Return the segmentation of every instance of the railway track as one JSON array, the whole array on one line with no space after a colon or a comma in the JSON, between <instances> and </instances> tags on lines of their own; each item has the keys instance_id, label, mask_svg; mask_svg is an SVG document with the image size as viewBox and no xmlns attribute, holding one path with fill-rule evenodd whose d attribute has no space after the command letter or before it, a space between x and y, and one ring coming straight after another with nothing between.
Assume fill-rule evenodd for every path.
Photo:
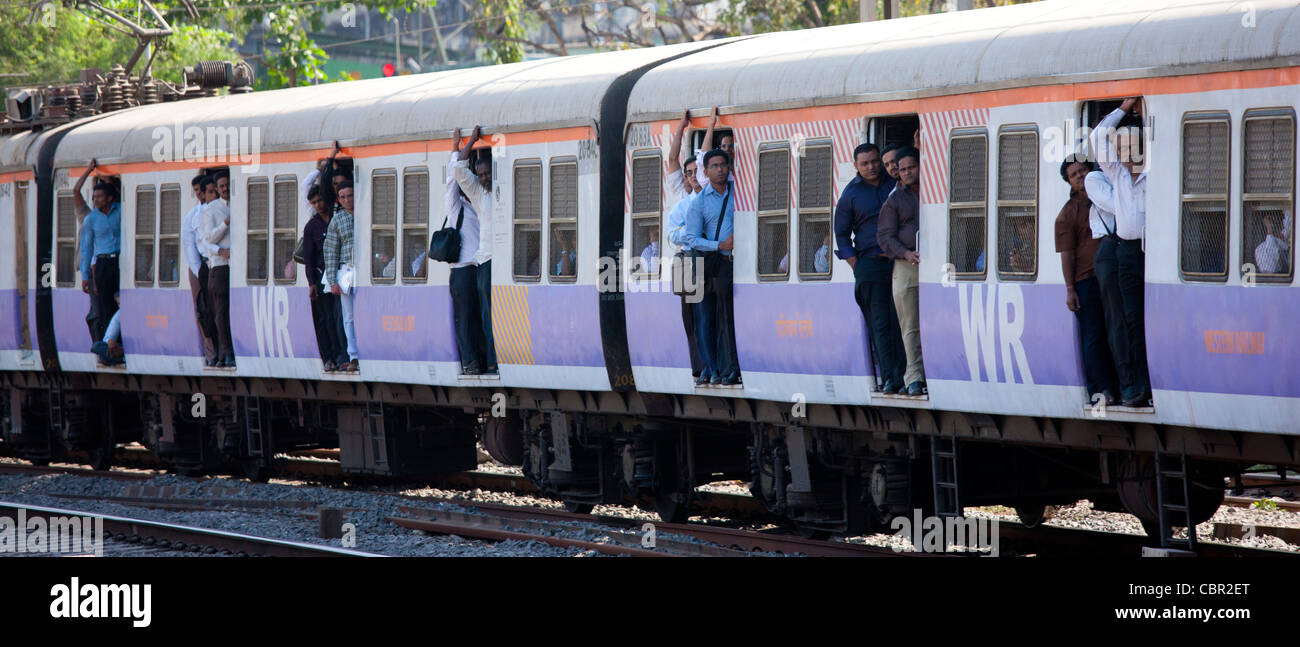
<instances>
[{"instance_id":1,"label":"railway track","mask_svg":"<svg viewBox=\"0 0 1300 647\"><path fill-rule=\"evenodd\" d=\"M696 540L676 546L671 538L647 553L641 543L646 521L541 508L413 495L395 495L415 502L452 504L477 510L465 516L443 513L438 517L411 510L388 520L411 529L491 540L527 539L621 555L739 555L753 552L831 556L916 555L920 553L898 553L891 549L835 541L825 542L772 532L760 532L698 524L650 523L657 535L678 535ZM1030 528L1005 520L999 523L1005 554L1080 556L1137 556L1148 543L1146 536L1045 526ZM178 498L156 487L126 485L124 497L92 497L100 501L170 510L198 510L283 507L282 514L315 518L311 502L202 499ZM433 478L437 487L533 493L537 492L523 476L483 472L467 472ZM143 482L152 474L118 471L105 472L76 467L6 464L0 464L0 473L19 474L60 473L81 476L99 476L130 482ZM701 492L702 511L724 517L744 517L755 513L759 504L748 496ZM599 548L557 535L565 524L596 524L616 529L624 535L608 535ZM1248 548L1223 543L1200 542L1198 553L1204 556L1296 556L1288 552ZM1240 537L1244 530L1225 527L1214 532L1216 539ZM1248 507L1259 500L1241 497L1226 497L1225 505ZM1278 509L1300 511L1300 502L1274 501ZM710 542L714 548L699 548L699 542ZM303 461L329 465L328 460ZM74 495L61 495L68 499L87 498Z\"/></svg>"},{"instance_id":2,"label":"railway track","mask_svg":"<svg viewBox=\"0 0 1300 647\"><path fill-rule=\"evenodd\" d=\"M380 555L342 548L249 535L225 531L67 509L36 506L18 502L0 501L0 515L25 516L28 520L39 517L48 521L52 518L87 517L102 519L103 539L118 544L140 544L174 551L241 556L294 557L376 557Z\"/></svg>"}]
</instances>

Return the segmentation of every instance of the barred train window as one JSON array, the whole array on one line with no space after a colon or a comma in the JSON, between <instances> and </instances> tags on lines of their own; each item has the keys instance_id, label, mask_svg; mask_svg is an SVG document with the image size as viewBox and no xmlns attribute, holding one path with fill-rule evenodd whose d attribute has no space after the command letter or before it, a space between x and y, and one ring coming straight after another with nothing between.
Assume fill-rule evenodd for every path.
<instances>
[{"instance_id":1,"label":"barred train window","mask_svg":"<svg viewBox=\"0 0 1300 647\"><path fill-rule=\"evenodd\" d=\"M661 154L657 151L639 151L635 153L632 162L632 201L631 205L632 227L632 242L629 262L633 264L637 276L648 277L658 276L660 268L643 266L640 255L651 243L666 238L661 236L662 210L662 161Z\"/></svg>"},{"instance_id":2,"label":"barred train window","mask_svg":"<svg viewBox=\"0 0 1300 647\"><path fill-rule=\"evenodd\" d=\"M424 167L406 169L403 176L402 199L403 204L402 225L402 253L401 260L403 283L422 283L426 281L427 273L428 228L430 216L429 193L429 173Z\"/></svg>"},{"instance_id":3,"label":"barred train window","mask_svg":"<svg viewBox=\"0 0 1300 647\"><path fill-rule=\"evenodd\" d=\"M786 143L760 145L758 164L759 168L758 187L757 273L760 280L779 281L788 279L790 179L790 153ZM704 236L712 238L714 231L706 231Z\"/></svg>"},{"instance_id":4,"label":"barred train window","mask_svg":"<svg viewBox=\"0 0 1300 647\"><path fill-rule=\"evenodd\" d=\"M248 201L247 262L247 281L252 282L265 282L268 276L268 262L270 206L269 184L265 177L249 178L247 183Z\"/></svg>"},{"instance_id":5,"label":"barred train window","mask_svg":"<svg viewBox=\"0 0 1300 647\"><path fill-rule=\"evenodd\" d=\"M579 183L576 157L552 159L550 163L550 248L548 274L553 282L570 282L576 280L578 232L577 228Z\"/></svg>"},{"instance_id":6,"label":"barred train window","mask_svg":"<svg viewBox=\"0 0 1300 647\"><path fill-rule=\"evenodd\" d=\"M372 279L381 282L392 282L396 275L396 232L398 199L397 192L397 175L394 169L372 171L371 240L371 254Z\"/></svg>"},{"instance_id":7,"label":"barred train window","mask_svg":"<svg viewBox=\"0 0 1300 647\"><path fill-rule=\"evenodd\" d=\"M998 274L1000 278L1012 280L1032 280L1036 277L1038 227L1037 223L1038 171L1038 157L1037 132L1035 126L1012 126L1003 128L999 134L998 205Z\"/></svg>"},{"instance_id":8,"label":"barred train window","mask_svg":"<svg viewBox=\"0 0 1300 647\"><path fill-rule=\"evenodd\" d=\"M276 176L274 189L273 246L274 253L272 268L278 283L291 283L295 281L297 272L297 263L293 262L293 254L297 240L296 230L297 218L298 190L297 178L293 175Z\"/></svg>"},{"instance_id":9,"label":"barred train window","mask_svg":"<svg viewBox=\"0 0 1300 647\"><path fill-rule=\"evenodd\" d=\"M543 206L542 166L539 160L527 160L516 163L513 175L513 239L514 243L513 262L513 272L515 280L538 281L541 275L541 225Z\"/></svg>"},{"instance_id":10,"label":"barred train window","mask_svg":"<svg viewBox=\"0 0 1300 647\"><path fill-rule=\"evenodd\" d=\"M153 266L156 238L156 230L157 212L155 186L139 186L136 191L135 214L135 258L134 281L137 286L153 286Z\"/></svg>"},{"instance_id":11,"label":"barred train window","mask_svg":"<svg viewBox=\"0 0 1300 647\"><path fill-rule=\"evenodd\" d=\"M179 285L179 278L183 270L180 252L181 214L181 187L177 184L166 184L161 187L159 195L158 271L158 285L163 286Z\"/></svg>"},{"instance_id":12,"label":"barred train window","mask_svg":"<svg viewBox=\"0 0 1300 647\"><path fill-rule=\"evenodd\" d=\"M1180 269L1185 279L1196 281L1221 281L1226 279L1228 254L1228 209L1230 144L1229 137L1229 116L1224 113L1185 115L1182 128L1182 169L1181 186Z\"/></svg>"},{"instance_id":13,"label":"barred train window","mask_svg":"<svg viewBox=\"0 0 1300 647\"><path fill-rule=\"evenodd\" d=\"M807 141L803 156L799 160L799 276L804 279L825 280L830 279L834 245L831 230L831 215L835 199L834 192L833 157L831 141Z\"/></svg>"},{"instance_id":14,"label":"barred train window","mask_svg":"<svg viewBox=\"0 0 1300 647\"><path fill-rule=\"evenodd\" d=\"M61 287L70 287L75 285L79 262L77 255L78 237L78 225L75 210L75 204L72 190L58 192L57 199L56 263L56 286ZM84 276L81 280L89 280L90 276Z\"/></svg>"},{"instance_id":15,"label":"barred train window","mask_svg":"<svg viewBox=\"0 0 1300 647\"><path fill-rule=\"evenodd\" d=\"M1295 197L1294 192L1296 136L1295 115L1291 109L1278 110L1249 110L1244 116L1242 222L1242 264L1253 264L1256 279L1261 282L1290 282L1294 272L1294 217Z\"/></svg>"},{"instance_id":16,"label":"barred train window","mask_svg":"<svg viewBox=\"0 0 1300 647\"><path fill-rule=\"evenodd\" d=\"M949 262L955 266L954 277L981 280L986 274L987 264L985 260L986 243L987 191L987 134L982 131L955 131L950 143L949 244Z\"/></svg>"}]
</instances>

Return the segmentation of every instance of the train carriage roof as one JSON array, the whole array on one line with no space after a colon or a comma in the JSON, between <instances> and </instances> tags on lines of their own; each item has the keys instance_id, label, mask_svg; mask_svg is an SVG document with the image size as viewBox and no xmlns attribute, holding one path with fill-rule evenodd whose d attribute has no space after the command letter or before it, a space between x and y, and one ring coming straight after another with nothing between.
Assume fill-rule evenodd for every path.
<instances>
[{"instance_id":1,"label":"train carriage roof","mask_svg":"<svg viewBox=\"0 0 1300 647\"><path fill-rule=\"evenodd\" d=\"M1300 56L1300 9L1293 0L1262 0L1248 3L1198 0L1051 0L1030 4L770 34L668 62L643 76L630 98L632 119L661 118L690 107L835 103L852 96L929 95L945 93L944 88L991 89L1020 86L1041 77L1122 78L1225 62L1277 60Z\"/></svg>"},{"instance_id":2,"label":"train carriage roof","mask_svg":"<svg viewBox=\"0 0 1300 647\"><path fill-rule=\"evenodd\" d=\"M81 125L59 145L55 164L83 163L95 157L108 163L152 160L156 129L175 129L176 124L206 128L259 127L261 151L299 149L335 140L393 141L421 132L440 138L457 126L467 130L480 123L493 132L529 130L552 125L591 125L608 86L620 75L655 61L717 43L706 42L461 69L434 73L347 82L157 104L130 109Z\"/></svg>"}]
</instances>

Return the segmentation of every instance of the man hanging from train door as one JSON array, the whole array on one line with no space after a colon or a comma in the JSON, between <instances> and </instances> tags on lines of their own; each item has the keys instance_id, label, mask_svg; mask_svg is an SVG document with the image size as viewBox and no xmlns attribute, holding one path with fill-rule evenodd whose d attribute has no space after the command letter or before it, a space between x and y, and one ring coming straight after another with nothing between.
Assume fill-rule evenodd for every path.
<instances>
[{"instance_id":1,"label":"man hanging from train door","mask_svg":"<svg viewBox=\"0 0 1300 647\"><path fill-rule=\"evenodd\" d=\"M893 259L892 290L907 362L905 377L907 395L916 396L927 395L927 390L919 329L919 267L920 257L916 247L919 230L919 150L910 147L900 150L897 157L899 180L904 189L894 191L882 206L877 229L877 240L883 252Z\"/></svg>"},{"instance_id":2,"label":"man hanging from train door","mask_svg":"<svg viewBox=\"0 0 1300 647\"><path fill-rule=\"evenodd\" d=\"M710 183L692 201L687 214L684 241L691 249L704 252L704 297L696 306L697 339L704 368L695 384L740 385L741 379L735 343L733 287L734 265L732 254L734 247L734 185L729 179L731 172L730 158L724 151L716 149L704 154L703 159Z\"/></svg>"},{"instance_id":3,"label":"man hanging from train door","mask_svg":"<svg viewBox=\"0 0 1300 647\"><path fill-rule=\"evenodd\" d=\"M457 154L451 165L458 184L469 199L474 210L478 214L480 227L478 248L473 258L477 265L477 282L485 365L484 372L488 374L496 374L498 370L492 327L491 302L492 272L491 268L493 235L494 201L492 190L492 163L490 155L485 155L476 161L473 172L470 171L470 157L474 144L482 139L482 126L476 126L468 142Z\"/></svg>"},{"instance_id":4,"label":"man hanging from train door","mask_svg":"<svg viewBox=\"0 0 1300 647\"><path fill-rule=\"evenodd\" d=\"M457 181L454 162L462 157L462 151L470 147L469 140L461 146L461 131L458 127L453 134L451 146L451 160L446 169L444 199L445 227L449 224L459 229L461 243L457 262L450 264L449 286L452 300L454 333L458 349L462 375L478 375L483 373L486 365L479 291L479 268L475 260L480 248L480 218L469 198Z\"/></svg>"},{"instance_id":5,"label":"man hanging from train door","mask_svg":"<svg viewBox=\"0 0 1300 647\"><path fill-rule=\"evenodd\" d=\"M79 241L82 290L91 295L94 323L92 327L92 342L101 340L111 318L117 309L116 295L119 284L119 263L121 220L121 205L114 185L105 181L96 182L92 191L93 209L87 207L81 189L86 179L97 166L97 160L93 160L79 179L73 190L74 207L79 218L83 218Z\"/></svg>"},{"instance_id":6,"label":"man hanging from train door","mask_svg":"<svg viewBox=\"0 0 1300 647\"><path fill-rule=\"evenodd\" d=\"M338 185L337 197L340 208L330 219L323 243L324 282L331 293L339 298L348 361L336 369L349 372L359 372L359 358L354 321L355 289L356 273L354 261L354 187L349 180Z\"/></svg>"},{"instance_id":7,"label":"man hanging from train door","mask_svg":"<svg viewBox=\"0 0 1300 647\"><path fill-rule=\"evenodd\" d=\"M904 379L906 359L891 289L893 262L877 241L878 217L885 202L895 189L895 181L883 172L879 150L875 144L863 143L854 150L854 166L858 171L841 194L834 211L834 231L837 244L836 255L850 265L855 277L855 296L870 335L871 357L881 384L881 393L888 395L903 392L906 386Z\"/></svg>"},{"instance_id":8,"label":"man hanging from train door","mask_svg":"<svg viewBox=\"0 0 1300 647\"><path fill-rule=\"evenodd\" d=\"M348 361L338 296L325 290L321 282L325 268L323 250L324 241L329 224L335 212L333 183L326 177L333 168L340 149L337 142L330 156L319 163L317 168L307 174L299 188L303 201L300 206L312 214L303 231L303 259L308 282L313 318L313 324L323 365L326 371L337 370ZM347 179L340 173L335 178Z\"/></svg>"},{"instance_id":9,"label":"man hanging from train door","mask_svg":"<svg viewBox=\"0 0 1300 647\"><path fill-rule=\"evenodd\" d=\"M197 202L186 215L181 224L181 247L189 271L188 276L197 327L205 360L206 366L214 366L216 361L216 333L207 305L207 293L205 281L208 276L208 268L197 237L197 224L207 200L204 185L205 175L197 175L192 180L192 187Z\"/></svg>"},{"instance_id":10,"label":"man hanging from train door","mask_svg":"<svg viewBox=\"0 0 1300 647\"><path fill-rule=\"evenodd\" d=\"M1105 318L1100 288L1094 267L1094 261L1102 238L1093 234L1092 219L1095 209L1088 197L1085 184L1087 174L1093 170L1093 164L1082 157L1068 156L1061 166L1060 174L1070 187L1069 199L1059 213L1055 221L1055 250L1060 253L1066 292L1066 308L1075 313L1078 322L1085 379L1089 402L1099 395L1107 405L1119 404L1116 377L1106 333Z\"/></svg>"},{"instance_id":11,"label":"man hanging from train door","mask_svg":"<svg viewBox=\"0 0 1300 647\"><path fill-rule=\"evenodd\" d=\"M1123 384L1122 405L1129 407L1148 405L1151 395L1146 356L1144 319L1145 259L1144 249L1147 170L1146 149L1142 145L1141 110L1134 110L1139 104L1139 97L1130 97L1098 123L1088 137L1098 164L1113 190L1115 225L1114 253L1116 266L1115 281L1102 281L1102 291L1112 285L1119 293L1112 296L1122 310L1122 321L1107 320L1107 326L1123 328L1111 334L1122 336L1128 345L1126 356L1132 384ZM1119 128L1131 110L1133 125ZM1121 372L1121 382L1129 382ZM1123 372L1123 368L1117 361L1117 368Z\"/></svg>"},{"instance_id":12,"label":"man hanging from train door","mask_svg":"<svg viewBox=\"0 0 1300 647\"><path fill-rule=\"evenodd\" d=\"M229 298L230 271L229 262L232 239L230 232L231 212L228 202L230 193L228 172L218 171L205 182L208 200L201 214L202 228L199 240L211 245L209 259L209 297L210 311L217 334L217 362L213 365L218 368L234 368L236 364L231 340Z\"/></svg>"},{"instance_id":13,"label":"man hanging from train door","mask_svg":"<svg viewBox=\"0 0 1300 647\"><path fill-rule=\"evenodd\" d=\"M688 249L683 240L686 222L686 215L693 198L699 195L701 188L697 178L698 161L693 157L682 163L680 157L684 132L690 121L688 109L677 126L670 146L668 162L669 173L666 179L667 196L675 202L665 225L670 246L663 258L671 259L679 249ZM692 377L698 379L704 370L696 335L695 305L687 301L687 296L681 295L681 315L688 342Z\"/></svg>"}]
</instances>

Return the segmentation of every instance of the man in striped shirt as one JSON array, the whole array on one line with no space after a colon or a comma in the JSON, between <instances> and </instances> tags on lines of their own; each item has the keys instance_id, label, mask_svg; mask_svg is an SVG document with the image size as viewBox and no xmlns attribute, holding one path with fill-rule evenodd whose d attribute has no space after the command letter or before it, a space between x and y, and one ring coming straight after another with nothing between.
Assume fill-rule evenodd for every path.
<instances>
[{"instance_id":1,"label":"man in striped shirt","mask_svg":"<svg viewBox=\"0 0 1300 647\"><path fill-rule=\"evenodd\" d=\"M340 300L348 361L338 370L359 371L359 362L354 323L355 276L354 265L354 189L351 182L344 181L338 188L337 197L340 208L330 220L323 245L324 269L324 281L329 287L331 294L337 295ZM345 290L340 284L340 278L347 284Z\"/></svg>"}]
</instances>

